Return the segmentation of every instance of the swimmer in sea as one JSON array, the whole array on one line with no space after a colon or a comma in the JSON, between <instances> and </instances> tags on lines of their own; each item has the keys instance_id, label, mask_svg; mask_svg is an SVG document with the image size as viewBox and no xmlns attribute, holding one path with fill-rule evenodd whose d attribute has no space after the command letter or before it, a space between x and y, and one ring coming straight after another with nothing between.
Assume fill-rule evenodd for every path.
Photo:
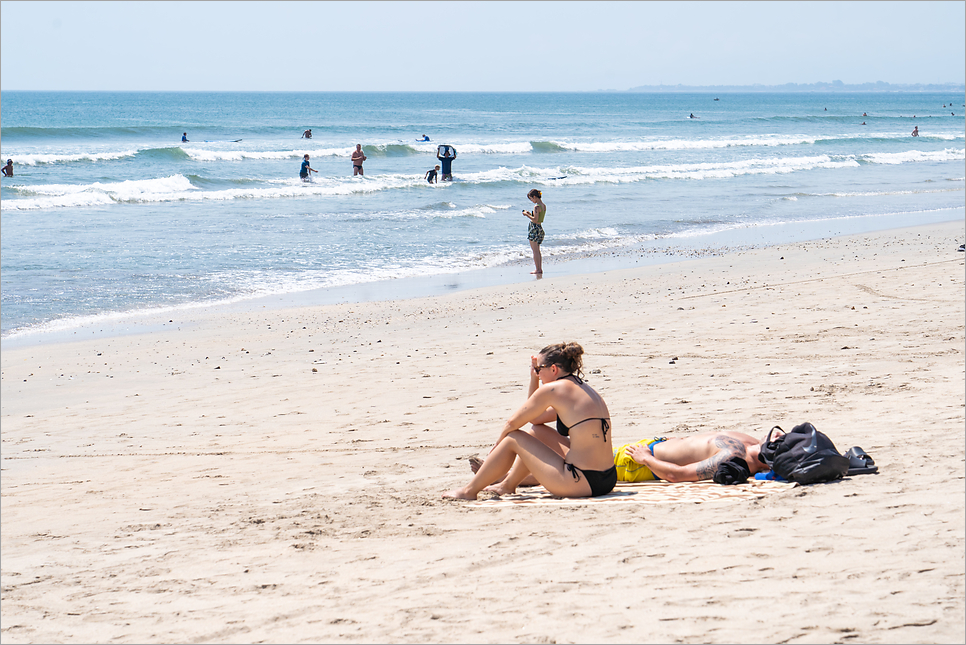
<instances>
[{"instance_id":1,"label":"swimmer in sea","mask_svg":"<svg viewBox=\"0 0 966 645\"><path fill-rule=\"evenodd\" d=\"M12 159L8 159L6 165L2 167L1 171L3 176L10 177L14 176L13 164Z\"/></svg>"},{"instance_id":2,"label":"swimmer in sea","mask_svg":"<svg viewBox=\"0 0 966 645\"><path fill-rule=\"evenodd\" d=\"M425 178L428 183L438 183L438 175L440 168L438 164L432 169L425 173Z\"/></svg>"},{"instance_id":3,"label":"swimmer in sea","mask_svg":"<svg viewBox=\"0 0 966 645\"><path fill-rule=\"evenodd\" d=\"M181 142L189 142L189 140L187 138L186 132L184 132L182 138Z\"/></svg>"},{"instance_id":4,"label":"swimmer in sea","mask_svg":"<svg viewBox=\"0 0 966 645\"><path fill-rule=\"evenodd\" d=\"M913 132L912 130L911 136L915 137L919 137L918 126L915 126Z\"/></svg>"},{"instance_id":5,"label":"swimmer in sea","mask_svg":"<svg viewBox=\"0 0 966 645\"><path fill-rule=\"evenodd\" d=\"M362 163L367 159L362 150L361 144L357 144L355 151L352 152L351 159L353 166L353 176L364 175Z\"/></svg>"},{"instance_id":6,"label":"swimmer in sea","mask_svg":"<svg viewBox=\"0 0 966 645\"><path fill-rule=\"evenodd\" d=\"M311 139L312 137L312 133L311 129L306 129L302 134L300 138Z\"/></svg>"}]
</instances>

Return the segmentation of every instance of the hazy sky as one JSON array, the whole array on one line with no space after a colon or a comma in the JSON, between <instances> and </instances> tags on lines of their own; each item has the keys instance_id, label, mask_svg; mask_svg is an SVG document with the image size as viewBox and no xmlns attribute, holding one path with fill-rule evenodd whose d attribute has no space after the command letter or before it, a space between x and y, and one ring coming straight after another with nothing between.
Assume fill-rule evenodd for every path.
<instances>
[{"instance_id":1,"label":"hazy sky","mask_svg":"<svg viewBox=\"0 0 966 645\"><path fill-rule=\"evenodd\" d=\"M407 2L74 2L4 1L0 3L0 85L1 89L91 90L518 91L581 91L658 84L717 85L808 83L822 81L912 83L963 83L966 76L966 3L962 2Z\"/></svg>"}]
</instances>

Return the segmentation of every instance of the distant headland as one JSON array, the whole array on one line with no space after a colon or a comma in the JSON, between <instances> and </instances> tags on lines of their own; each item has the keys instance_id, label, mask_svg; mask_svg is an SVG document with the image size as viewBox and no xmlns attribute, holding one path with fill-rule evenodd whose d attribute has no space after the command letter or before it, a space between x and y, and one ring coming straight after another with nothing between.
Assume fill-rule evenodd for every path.
<instances>
[{"instance_id":1,"label":"distant headland","mask_svg":"<svg viewBox=\"0 0 966 645\"><path fill-rule=\"evenodd\" d=\"M892 84L881 81L857 84L847 84L837 80L829 82L819 82L806 84L788 83L781 85L717 85L709 86L673 85L646 85L634 87L623 91L640 93L651 92L671 93L676 92L711 93L744 92L948 92L966 92L966 85L953 83L927 84ZM606 91L620 91L618 90L602 90Z\"/></svg>"}]
</instances>

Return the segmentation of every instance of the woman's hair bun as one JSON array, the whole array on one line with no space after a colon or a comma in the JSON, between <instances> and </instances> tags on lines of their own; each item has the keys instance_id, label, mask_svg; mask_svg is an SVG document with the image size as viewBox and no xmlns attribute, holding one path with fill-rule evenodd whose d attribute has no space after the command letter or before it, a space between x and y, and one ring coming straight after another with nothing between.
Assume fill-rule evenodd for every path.
<instances>
[{"instance_id":1,"label":"woman's hair bun","mask_svg":"<svg viewBox=\"0 0 966 645\"><path fill-rule=\"evenodd\" d=\"M581 376L582 370L582 356L584 352L582 346L575 342L566 342L546 346L540 353L544 358L545 365L558 365L563 371Z\"/></svg>"}]
</instances>

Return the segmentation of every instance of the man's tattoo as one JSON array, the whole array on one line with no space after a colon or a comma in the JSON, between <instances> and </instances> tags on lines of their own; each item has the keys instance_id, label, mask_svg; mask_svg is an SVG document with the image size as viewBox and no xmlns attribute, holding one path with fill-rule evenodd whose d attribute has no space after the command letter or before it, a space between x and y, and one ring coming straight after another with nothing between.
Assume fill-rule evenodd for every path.
<instances>
[{"instance_id":1,"label":"man's tattoo","mask_svg":"<svg viewBox=\"0 0 966 645\"><path fill-rule=\"evenodd\" d=\"M714 475L721 463L733 457L737 457L746 458L745 446L742 442L726 435L717 435L714 440L714 445L721 449L717 453L710 458L701 462L696 465L696 469L699 480L711 479Z\"/></svg>"}]
</instances>

